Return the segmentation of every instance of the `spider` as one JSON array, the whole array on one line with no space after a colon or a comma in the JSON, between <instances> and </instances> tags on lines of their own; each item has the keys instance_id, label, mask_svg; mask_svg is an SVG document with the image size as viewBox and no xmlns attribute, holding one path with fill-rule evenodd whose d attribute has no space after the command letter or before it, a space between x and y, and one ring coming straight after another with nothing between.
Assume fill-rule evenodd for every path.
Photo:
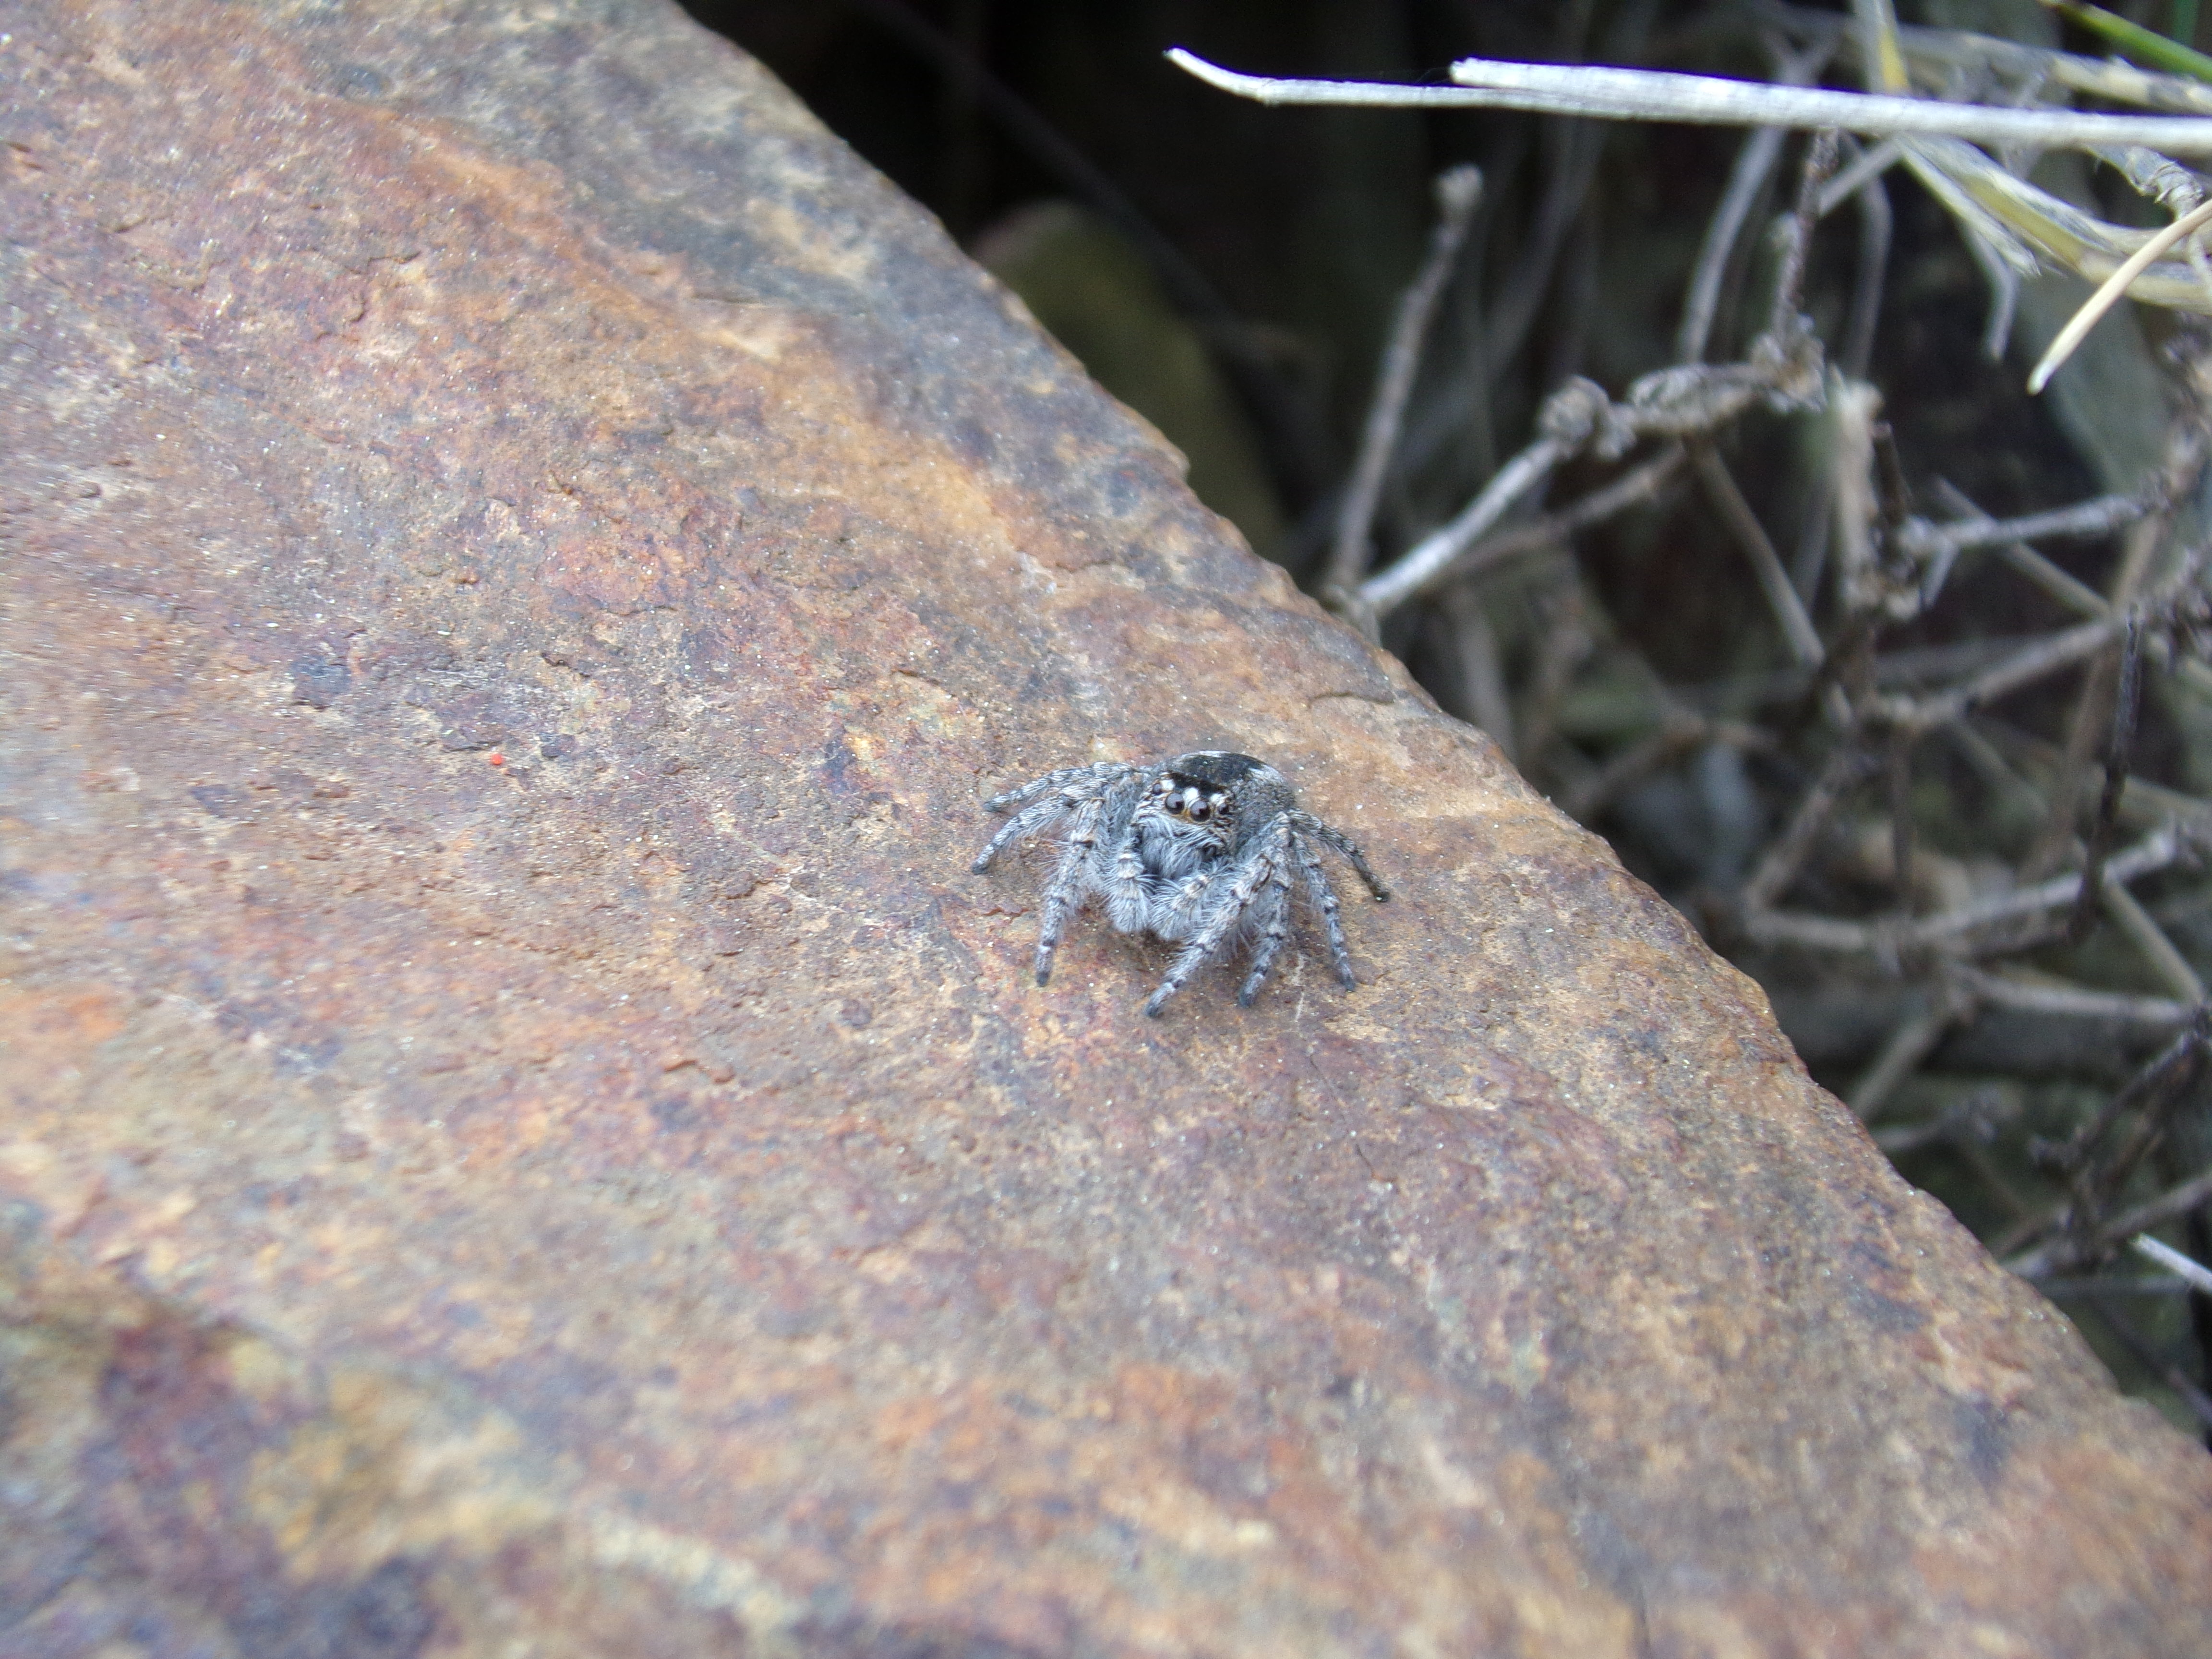
<instances>
[{"instance_id":1,"label":"spider","mask_svg":"<svg viewBox=\"0 0 2212 1659\"><path fill-rule=\"evenodd\" d=\"M1339 904L1313 846L1316 842L1347 859L1379 902L1391 896L1351 839L1297 806L1294 793L1280 772L1249 755L1203 750L1152 765L1109 763L1060 769L988 801L989 811L1019 809L976 857L972 871L983 874L1003 848L1068 818L1071 822L1059 861L1043 890L1035 977L1046 985L1066 921L1093 896L1103 898L1111 926L1122 933L1146 933L1182 946L1143 1011L1154 1018L1196 969L1227 941L1251 939L1250 967L1237 1000L1251 1006L1288 933L1294 866L1325 923L1337 975L1348 990L1355 982Z\"/></svg>"}]
</instances>

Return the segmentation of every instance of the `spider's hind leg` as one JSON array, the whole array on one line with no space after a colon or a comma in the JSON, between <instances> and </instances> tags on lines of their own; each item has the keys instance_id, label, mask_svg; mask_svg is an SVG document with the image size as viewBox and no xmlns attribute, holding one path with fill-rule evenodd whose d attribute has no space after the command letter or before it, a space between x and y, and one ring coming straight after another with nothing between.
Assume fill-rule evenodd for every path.
<instances>
[{"instance_id":1,"label":"spider's hind leg","mask_svg":"<svg viewBox=\"0 0 2212 1659\"><path fill-rule=\"evenodd\" d=\"M1292 815L1297 828L1328 846L1352 864L1377 902L1388 902L1391 896L1390 891L1368 863L1360 848L1343 833L1307 812L1298 811Z\"/></svg>"},{"instance_id":2,"label":"spider's hind leg","mask_svg":"<svg viewBox=\"0 0 2212 1659\"><path fill-rule=\"evenodd\" d=\"M1279 950L1290 933L1291 909L1291 878L1286 862L1279 858L1271 861L1273 868L1267 894L1256 902L1262 910L1261 935L1254 951L1249 973L1237 994L1238 1004L1244 1007L1252 1006Z\"/></svg>"},{"instance_id":3,"label":"spider's hind leg","mask_svg":"<svg viewBox=\"0 0 2212 1659\"><path fill-rule=\"evenodd\" d=\"M1338 978L1346 989L1353 988L1356 983L1352 958L1340 919L1340 902L1329 883L1319 860L1303 836L1294 836L1291 842L1304 872L1309 893L1322 916ZM1366 873L1363 860L1354 866Z\"/></svg>"},{"instance_id":4,"label":"spider's hind leg","mask_svg":"<svg viewBox=\"0 0 2212 1659\"><path fill-rule=\"evenodd\" d=\"M1042 892L1041 927L1035 959L1035 977L1040 987L1048 983L1053 957L1068 917L1079 907L1089 885L1089 866L1096 847L1098 824L1103 803L1097 796L1083 800L1075 809L1075 821L1060 858Z\"/></svg>"},{"instance_id":5,"label":"spider's hind leg","mask_svg":"<svg viewBox=\"0 0 2212 1659\"><path fill-rule=\"evenodd\" d=\"M1000 853L1010 844L1037 831L1060 815L1074 808L1077 803L1065 791L1027 806L1000 828L971 865L971 873L984 874Z\"/></svg>"}]
</instances>

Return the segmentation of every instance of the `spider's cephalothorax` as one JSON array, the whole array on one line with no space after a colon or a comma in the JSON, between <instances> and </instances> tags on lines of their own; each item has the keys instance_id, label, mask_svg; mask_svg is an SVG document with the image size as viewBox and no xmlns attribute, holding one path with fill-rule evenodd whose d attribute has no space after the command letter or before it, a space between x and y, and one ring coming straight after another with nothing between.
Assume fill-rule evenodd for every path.
<instances>
[{"instance_id":1,"label":"spider's cephalothorax","mask_svg":"<svg viewBox=\"0 0 2212 1659\"><path fill-rule=\"evenodd\" d=\"M1352 841L1297 806L1294 793L1280 772L1249 756L1223 751L1194 751L1152 766L1109 763L1056 771L988 801L990 810L1019 809L984 848L972 867L981 874L1006 846L1068 820L1061 855L1043 890L1036 970L1040 986L1049 981L1053 957L1068 917L1092 897L1101 898L1114 927L1125 933L1148 933L1182 947L1144 1010L1155 1018L1194 969L1225 943L1250 939L1252 959L1237 1000L1251 1005L1289 933L1292 889L1298 878L1324 921L1338 977L1348 989L1355 982L1335 897L1315 848L1318 842L1348 860L1379 902L1390 896Z\"/></svg>"}]
</instances>

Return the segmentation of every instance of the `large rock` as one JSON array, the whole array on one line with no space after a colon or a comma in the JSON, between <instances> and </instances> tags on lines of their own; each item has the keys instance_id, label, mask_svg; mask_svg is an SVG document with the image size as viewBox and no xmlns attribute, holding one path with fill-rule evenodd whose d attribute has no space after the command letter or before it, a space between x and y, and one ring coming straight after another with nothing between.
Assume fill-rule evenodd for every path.
<instances>
[{"instance_id":1,"label":"large rock","mask_svg":"<svg viewBox=\"0 0 2212 1659\"><path fill-rule=\"evenodd\" d=\"M2112 1388L2063 1321L1890 1170L1779 1039L1760 997L1607 855L1193 503L1162 445L1098 394L935 229L747 61L660 3L8 0L0 9L6 337L0 375L0 1191L11 1201L0 1492L0 1652L14 1656L546 1654L2200 1654L2212 1650L2212 1460ZM1153 1023L1138 1012L1164 961L1084 919L1046 990L1030 982L1036 865L969 875L992 791L1060 763L1205 745L1266 755L1367 845L1399 902L1346 901L1362 985L1341 992L1311 935L1249 1012L1213 970Z\"/></svg>"}]
</instances>

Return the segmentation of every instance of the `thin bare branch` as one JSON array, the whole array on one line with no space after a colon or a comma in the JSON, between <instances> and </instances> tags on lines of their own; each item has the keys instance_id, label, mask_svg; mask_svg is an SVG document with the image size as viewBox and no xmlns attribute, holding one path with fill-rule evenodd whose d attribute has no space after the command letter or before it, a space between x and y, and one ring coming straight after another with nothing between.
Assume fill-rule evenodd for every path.
<instances>
[{"instance_id":1,"label":"thin bare branch","mask_svg":"<svg viewBox=\"0 0 2212 1659\"><path fill-rule=\"evenodd\" d=\"M2158 1196L2121 1213L2100 1231L2107 1238L2142 1233L2177 1218L2212 1201L2212 1170L2209 1170Z\"/></svg>"},{"instance_id":2,"label":"thin bare branch","mask_svg":"<svg viewBox=\"0 0 2212 1659\"><path fill-rule=\"evenodd\" d=\"M1879 318L1894 222L1884 184L1878 170L1869 176L1855 193L1860 211L1859 246L1850 317L1838 362L1846 380L1863 380L1868 373Z\"/></svg>"},{"instance_id":3,"label":"thin bare branch","mask_svg":"<svg viewBox=\"0 0 2212 1659\"><path fill-rule=\"evenodd\" d=\"M1820 775L1805 792L1783 834L1773 842L1745 884L1739 899L1747 915L1763 912L1794 882L1814 842L1849 791L1874 770L1872 757L1847 741L1839 744L1831 754Z\"/></svg>"},{"instance_id":4,"label":"thin bare branch","mask_svg":"<svg viewBox=\"0 0 2212 1659\"><path fill-rule=\"evenodd\" d=\"M2147 1234L2140 1234L2130 1241L2132 1249L2199 1291L2212 1295L2212 1269Z\"/></svg>"},{"instance_id":5,"label":"thin bare branch","mask_svg":"<svg viewBox=\"0 0 2212 1659\"><path fill-rule=\"evenodd\" d=\"M1686 295L1676 343L1677 360L1686 364L1704 360L1726 270L1744 223L1778 160L1786 131L1766 127L1752 133L1740 150L1727 185L1710 222ZM1832 44L1825 42L1783 56L1776 69L1777 84L1802 86L1814 82L1832 50Z\"/></svg>"},{"instance_id":6,"label":"thin bare branch","mask_svg":"<svg viewBox=\"0 0 2212 1659\"><path fill-rule=\"evenodd\" d=\"M1690 447L1692 461L1709 496L1748 558L1790 653L1802 667L1818 668L1826 655L1820 636L1783 567L1780 557L1722 459L1709 443L1698 441Z\"/></svg>"},{"instance_id":7,"label":"thin bare branch","mask_svg":"<svg viewBox=\"0 0 2212 1659\"><path fill-rule=\"evenodd\" d=\"M1542 486L1558 465L1578 447L1561 439L1547 436L1540 438L1506 463L1471 503L1449 522L1421 539L1390 566L1360 585L1358 598L1379 617L1397 607L1441 574L1516 503Z\"/></svg>"},{"instance_id":8,"label":"thin bare branch","mask_svg":"<svg viewBox=\"0 0 2212 1659\"><path fill-rule=\"evenodd\" d=\"M2097 890L2101 906L2170 990L2186 1005L2193 1007L2206 1001L2206 989L2195 970L2154 920L2125 887L2109 880L2100 880Z\"/></svg>"},{"instance_id":9,"label":"thin bare branch","mask_svg":"<svg viewBox=\"0 0 2212 1659\"><path fill-rule=\"evenodd\" d=\"M1898 1024L1878 1056L1852 1086L1845 1103L1863 1121L1870 1121L1902 1083L1905 1082L1936 1048L1959 1014L1948 990L1939 986L1924 1008Z\"/></svg>"},{"instance_id":10,"label":"thin bare branch","mask_svg":"<svg viewBox=\"0 0 2212 1659\"><path fill-rule=\"evenodd\" d=\"M1804 271L1813 232L1818 222L1821 185L1834 173L1840 152L1840 136L1835 128L1824 126L1813 134L1802 162L1797 199L1779 239L1775 288L1767 332L1769 337L1781 340L1804 325L1800 319Z\"/></svg>"},{"instance_id":11,"label":"thin bare branch","mask_svg":"<svg viewBox=\"0 0 2212 1659\"><path fill-rule=\"evenodd\" d=\"M2004 895L1943 910L1903 923L1894 921L1858 921L1809 914L1747 908L1742 921L1747 933L1758 942L1890 959L1911 951L1972 950L1977 934L2073 905L2081 888L2079 873L2069 873ZM2107 866L2107 882L2125 882L2172 866L2189 851L2187 839L2171 829L2160 830L2112 857Z\"/></svg>"},{"instance_id":12,"label":"thin bare branch","mask_svg":"<svg viewBox=\"0 0 2212 1659\"><path fill-rule=\"evenodd\" d=\"M1885 723L1926 729L1956 720L1967 712L2087 659L2121 639L2132 622L2148 628L2163 625L2192 596L2203 551L2192 554L2183 572L2142 601L2039 640L1960 685L1926 698L1884 697L1875 711Z\"/></svg>"},{"instance_id":13,"label":"thin bare branch","mask_svg":"<svg viewBox=\"0 0 2212 1659\"><path fill-rule=\"evenodd\" d=\"M1220 89L1270 105L1309 104L1389 107L1498 108L1589 118L1641 119L1701 125L1838 129L1866 136L1943 136L2000 146L2054 148L2130 143L2177 155L2212 155L2212 119L2168 117L2136 117L2005 108L1811 88L1789 88L1733 79L1657 71L1464 59L1452 65L1453 87L1265 77L1232 72L1176 47L1166 55L1178 66Z\"/></svg>"},{"instance_id":14,"label":"thin bare branch","mask_svg":"<svg viewBox=\"0 0 2212 1659\"><path fill-rule=\"evenodd\" d=\"M1510 762L1516 754L1511 705L1500 659L1497 638L1475 583L1462 582L1443 590L1438 605L1448 627L1468 714L1474 724L1493 738Z\"/></svg>"},{"instance_id":15,"label":"thin bare branch","mask_svg":"<svg viewBox=\"0 0 2212 1659\"><path fill-rule=\"evenodd\" d=\"M2088 988L2023 980L1960 964L1951 970L1961 990L1985 1006L2035 1015L2164 1028L2179 1026L2194 1016L2194 1003L2096 990Z\"/></svg>"},{"instance_id":16,"label":"thin bare branch","mask_svg":"<svg viewBox=\"0 0 2212 1659\"><path fill-rule=\"evenodd\" d=\"M1481 195L1481 173L1469 165L1449 169L1435 181L1438 216L1423 265L1400 301L1367 416L1361 447L1339 511L1334 545L1325 580L1327 586L1344 588L1357 581L1369 561L1371 526L1431 324L1463 245Z\"/></svg>"},{"instance_id":17,"label":"thin bare branch","mask_svg":"<svg viewBox=\"0 0 2212 1659\"><path fill-rule=\"evenodd\" d=\"M2202 1000L2203 990L2170 945L2123 888L2114 890L2117 898L2105 895L2103 876L2117 823L2118 810L2132 754L2141 683L2142 641L2140 623L2131 623L2125 633L2104 760L2104 772L2098 808L2084 854L2082 890L2069 927L2069 939L2077 941L2089 933L2100 898L2108 908L2117 906L2116 916L2170 977L2175 965L2186 975L2193 1000Z\"/></svg>"},{"instance_id":18,"label":"thin bare branch","mask_svg":"<svg viewBox=\"0 0 2212 1659\"><path fill-rule=\"evenodd\" d=\"M1448 583L1493 568L1510 559L1565 545L1573 535L1631 508L1656 502L1686 459L1681 445L1669 445L1608 484L1553 513L1476 542L1449 562L1437 568L1409 597L1420 597L1437 591Z\"/></svg>"},{"instance_id":19,"label":"thin bare branch","mask_svg":"<svg viewBox=\"0 0 2212 1659\"><path fill-rule=\"evenodd\" d=\"M1868 147L1823 185L1818 205L1819 216L1826 218L1861 190L1900 161L1904 153L1898 141L1892 139Z\"/></svg>"},{"instance_id":20,"label":"thin bare branch","mask_svg":"<svg viewBox=\"0 0 2212 1659\"><path fill-rule=\"evenodd\" d=\"M2121 617L2114 646L2100 648L2080 684L2069 716L2064 745L2050 793L2046 824L2023 866L2023 872L2031 878L2049 873L2069 858L2076 834L2081 799L2100 738L2107 738L2119 663L2118 641L2140 629L2140 622ZM2130 527L2110 589L2106 622L2113 621L2114 611L2136 599L2165 533L2166 520L2162 514L2147 517Z\"/></svg>"},{"instance_id":21,"label":"thin bare branch","mask_svg":"<svg viewBox=\"0 0 2212 1659\"><path fill-rule=\"evenodd\" d=\"M1980 516L1939 525L1917 518L1908 520L1899 535L1903 549L1918 558L1932 557L1941 551L1960 552L2013 542L2030 543L2050 538L2087 538L2105 536L2140 520L2154 509L2154 503L2137 495L2108 495L2063 508L2006 520Z\"/></svg>"},{"instance_id":22,"label":"thin bare branch","mask_svg":"<svg viewBox=\"0 0 2212 1659\"><path fill-rule=\"evenodd\" d=\"M1679 362L1703 362L1727 268L1745 218L1771 173L1788 134L1781 128L1764 128L1753 132L1740 151L1722 198L1708 224L1705 239L1693 272L1677 335L1676 353Z\"/></svg>"}]
</instances>

